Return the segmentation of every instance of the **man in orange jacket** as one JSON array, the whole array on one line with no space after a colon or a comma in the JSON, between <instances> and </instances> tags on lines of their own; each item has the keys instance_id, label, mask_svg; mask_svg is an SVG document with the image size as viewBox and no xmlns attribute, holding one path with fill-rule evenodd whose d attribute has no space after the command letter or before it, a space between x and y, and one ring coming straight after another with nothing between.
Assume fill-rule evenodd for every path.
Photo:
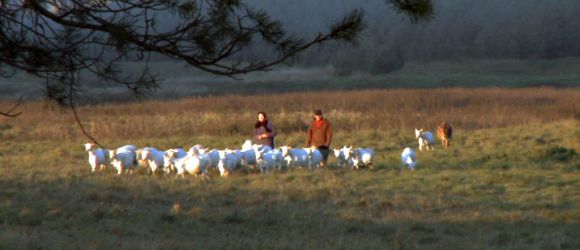
<instances>
[{"instance_id":1,"label":"man in orange jacket","mask_svg":"<svg viewBox=\"0 0 580 250\"><path fill-rule=\"evenodd\" d=\"M315 146L321 153L323 158L322 166L326 167L329 154L329 150L332 139L332 130L330 122L322 116L322 110L318 109L314 111L314 121L310 125L308 130L308 134L307 147Z\"/></svg>"}]
</instances>

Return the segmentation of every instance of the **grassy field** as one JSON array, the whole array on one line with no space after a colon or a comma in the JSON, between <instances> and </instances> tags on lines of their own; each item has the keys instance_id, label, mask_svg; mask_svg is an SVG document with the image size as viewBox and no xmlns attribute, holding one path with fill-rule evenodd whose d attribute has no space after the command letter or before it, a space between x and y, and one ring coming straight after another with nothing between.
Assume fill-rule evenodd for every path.
<instances>
[{"instance_id":1,"label":"grassy field","mask_svg":"<svg viewBox=\"0 0 580 250\"><path fill-rule=\"evenodd\" d=\"M111 148L130 143L141 147L151 145L161 149L178 146L188 147L199 142L212 147L239 146L250 135L257 110L265 110L281 131L277 142L300 146L304 144L304 131L309 118L308 111L321 106L336 129L334 146L345 144L377 148L376 168L354 171L336 168L332 158L330 168L312 171L292 170L261 175L254 170L241 170L228 178L221 178L213 171L209 180L138 174L116 177L112 170L91 176L82 144L86 141L80 133L70 112L41 102L26 103L18 109L25 113L16 119L0 118L0 248L37 249L165 249L172 248L217 249L562 249L580 249L580 102L580 91L576 89L532 88L514 89L489 88L478 89L448 89L349 91L242 96L236 95L190 98L177 101L154 101L126 104L109 104L80 107L79 112L85 125L102 143ZM422 127L432 131L440 120L450 121L456 129L451 148L444 151L438 144L434 151L418 153L419 165L416 171L403 170L398 156L404 146L417 147L412 128ZM10 103L0 103L0 107L10 107Z\"/></svg>"}]
</instances>

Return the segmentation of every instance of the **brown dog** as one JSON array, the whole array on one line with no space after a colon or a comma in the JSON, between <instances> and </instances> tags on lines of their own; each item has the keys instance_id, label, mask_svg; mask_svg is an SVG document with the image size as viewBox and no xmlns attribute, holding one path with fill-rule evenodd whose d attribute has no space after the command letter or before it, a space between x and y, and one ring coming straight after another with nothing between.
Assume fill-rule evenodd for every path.
<instances>
[{"instance_id":1,"label":"brown dog","mask_svg":"<svg viewBox=\"0 0 580 250\"><path fill-rule=\"evenodd\" d=\"M445 148L449 147L449 141L452 137L453 132L450 124L446 122L441 122L438 127L437 131L437 135L442 142L442 146Z\"/></svg>"}]
</instances>

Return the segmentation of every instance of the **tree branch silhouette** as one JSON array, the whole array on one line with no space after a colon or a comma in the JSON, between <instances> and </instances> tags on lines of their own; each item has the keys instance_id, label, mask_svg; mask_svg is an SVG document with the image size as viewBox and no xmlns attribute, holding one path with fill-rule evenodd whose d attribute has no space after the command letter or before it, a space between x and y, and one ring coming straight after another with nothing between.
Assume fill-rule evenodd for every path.
<instances>
[{"instance_id":1,"label":"tree branch silhouette","mask_svg":"<svg viewBox=\"0 0 580 250\"><path fill-rule=\"evenodd\" d=\"M311 47L333 41L354 43L365 28L364 13L361 9L354 9L335 22L325 31L321 31L307 39L288 34L281 23L270 16L266 11L250 7L241 0L117 0L113 1L93 0L8 0L0 2L0 74L7 68L20 70L46 79L45 89L46 97L64 106L70 106L83 134L98 144L84 129L76 111L74 97L80 90L78 78L70 76L83 71L96 76L104 82L124 85L136 95L146 95L158 87L157 75L152 75L145 69L140 75L131 77L123 76L117 64L129 58L143 60L154 54L185 62L193 67L212 74L232 77L250 72L269 70L275 65L285 62ZM388 4L401 13L415 20L433 15L431 0L386 0ZM258 43L275 52L276 57L266 61L239 60L235 57ZM15 117L21 113L12 113L13 109L8 112L0 112L2 116ZM172 25L161 25L169 21Z\"/></svg>"}]
</instances>

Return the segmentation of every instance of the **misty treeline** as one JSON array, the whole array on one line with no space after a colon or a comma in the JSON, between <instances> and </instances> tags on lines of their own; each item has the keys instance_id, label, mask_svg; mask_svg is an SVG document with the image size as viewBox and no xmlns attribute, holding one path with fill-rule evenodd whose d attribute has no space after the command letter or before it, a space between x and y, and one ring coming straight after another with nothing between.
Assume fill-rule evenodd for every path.
<instances>
[{"instance_id":1,"label":"misty treeline","mask_svg":"<svg viewBox=\"0 0 580 250\"><path fill-rule=\"evenodd\" d=\"M315 34L328 25L330 21L350 10L357 8L364 10L367 24L367 28L360 37L357 45L342 43L335 43L310 49L297 58L293 63L306 66L319 65L331 65L345 73L355 70L377 73L388 73L402 68L406 62L419 61L470 59L550 59L580 55L580 2L576 0L560 0L556 1L536 0L487 0L483 1L463 0L434 0L435 17L429 21L414 23L392 10L383 0L306 0L298 1L276 0L247 0L248 4L267 10L274 18L280 20L289 32L298 36ZM257 46L243 55L247 57L269 58L273 55Z\"/></svg>"}]
</instances>

